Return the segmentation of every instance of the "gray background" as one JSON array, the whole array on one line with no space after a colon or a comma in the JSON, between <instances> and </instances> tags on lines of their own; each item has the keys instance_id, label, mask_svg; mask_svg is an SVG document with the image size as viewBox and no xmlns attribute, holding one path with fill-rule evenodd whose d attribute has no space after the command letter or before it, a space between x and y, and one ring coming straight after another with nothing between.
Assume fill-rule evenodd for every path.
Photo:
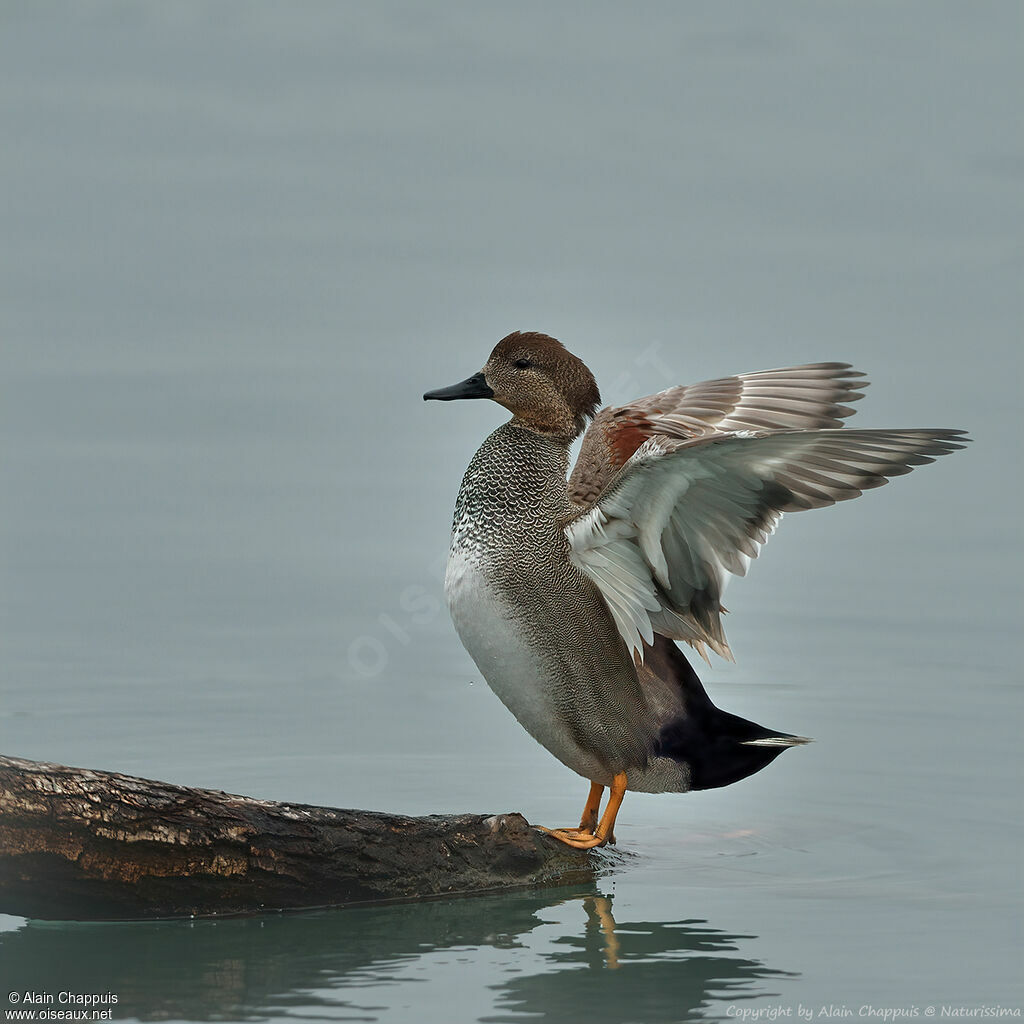
<instances>
[{"instance_id":1,"label":"gray background","mask_svg":"<svg viewBox=\"0 0 1024 1024\"><path fill-rule=\"evenodd\" d=\"M969 427L975 446L861 501L787 521L730 599L729 635L739 663L702 672L712 696L730 711L819 740L735 788L687 797L628 797L617 829L624 848L602 888L621 927L621 970L610 972L580 893L211 927L57 928L0 917L0 972L11 987L67 988L71 960L90 966L80 984L121 987L119 1018L324 1014L386 1020L559 1016L588 999L597 1020L721 1018L740 995L753 1005L1019 1003L1020 696L1017 663L1021 253L1020 8L1016 3L542 4L6 3L0 10L0 503L0 751L278 798L406 811L523 810L534 822L569 824L587 788L532 741L486 689L450 627L439 591L452 504L465 463L502 414L493 404L423 405L420 394L478 371L495 341L514 328L553 333L592 367L609 403L723 374L820 359L851 360L872 379L857 425Z\"/></svg>"}]
</instances>

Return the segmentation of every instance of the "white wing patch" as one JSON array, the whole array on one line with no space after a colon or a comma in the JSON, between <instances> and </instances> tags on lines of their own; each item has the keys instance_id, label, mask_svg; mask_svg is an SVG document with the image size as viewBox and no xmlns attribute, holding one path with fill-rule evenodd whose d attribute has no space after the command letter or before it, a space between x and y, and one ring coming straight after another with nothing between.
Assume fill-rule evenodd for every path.
<instances>
[{"instance_id":1,"label":"white wing patch","mask_svg":"<svg viewBox=\"0 0 1024 1024\"><path fill-rule=\"evenodd\" d=\"M597 585L633 658L642 658L644 643L652 643L654 632L689 643L707 660L705 646L732 661L721 621L721 597L730 575L743 576L785 512L821 507L855 496L963 446L963 432L944 430L844 430L830 429L745 432L686 441L656 437L646 440L593 504L565 527L570 560Z\"/></svg>"},{"instance_id":2,"label":"white wing patch","mask_svg":"<svg viewBox=\"0 0 1024 1024\"><path fill-rule=\"evenodd\" d=\"M637 534L635 525L622 519L610 520L599 506L594 506L586 515L572 522L565 530L570 544L570 560L597 584L621 635L635 655L642 657L643 643L653 643L652 614L660 610L661 604L651 583L650 567L644 562L635 540Z\"/></svg>"}]
</instances>

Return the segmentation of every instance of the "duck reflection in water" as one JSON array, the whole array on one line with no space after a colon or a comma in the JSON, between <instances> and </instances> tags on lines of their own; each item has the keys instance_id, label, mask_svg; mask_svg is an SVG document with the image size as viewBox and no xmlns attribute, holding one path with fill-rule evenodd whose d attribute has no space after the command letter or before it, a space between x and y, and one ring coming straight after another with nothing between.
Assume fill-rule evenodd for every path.
<instances>
[{"instance_id":1,"label":"duck reflection in water","mask_svg":"<svg viewBox=\"0 0 1024 1024\"><path fill-rule=\"evenodd\" d=\"M498 1006L510 1014L488 1016L488 1022L519 1021L524 1014L541 1019L574 1020L585 1007L588 1021L618 1021L655 1022L700 1020L705 1014L714 1019L721 1015L708 1010L718 1000L734 1003L778 994L770 989L770 980L796 977L796 973L770 968L759 960L735 956L743 943L755 940L757 936L729 934L710 927L703 920L615 922L612 897L596 892L581 898L586 920L582 934L567 929L551 943L552 949L545 954L548 969L516 977L500 986ZM576 899L567 899L561 905L573 904Z\"/></svg>"},{"instance_id":2,"label":"duck reflection in water","mask_svg":"<svg viewBox=\"0 0 1024 1024\"><path fill-rule=\"evenodd\" d=\"M603 894L583 899L583 906L587 914L587 935L593 933L595 929L599 931L603 938L604 944L604 957L606 966L610 969L616 969L620 966L618 956L620 948L620 944L615 932L615 921L611 911L611 899Z\"/></svg>"}]
</instances>

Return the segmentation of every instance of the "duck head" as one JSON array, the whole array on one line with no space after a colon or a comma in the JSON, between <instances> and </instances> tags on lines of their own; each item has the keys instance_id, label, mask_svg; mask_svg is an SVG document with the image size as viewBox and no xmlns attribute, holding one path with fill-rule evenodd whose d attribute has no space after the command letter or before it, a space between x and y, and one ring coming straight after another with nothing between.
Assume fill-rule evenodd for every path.
<instances>
[{"instance_id":1,"label":"duck head","mask_svg":"<svg viewBox=\"0 0 1024 1024\"><path fill-rule=\"evenodd\" d=\"M448 400L479 398L490 398L513 413L513 423L539 433L572 439L582 431L587 418L593 416L600 401L600 394L593 376L582 360L570 353L555 339L543 334L528 332L513 332L497 344L481 372L458 384L426 393L423 400Z\"/></svg>"}]
</instances>

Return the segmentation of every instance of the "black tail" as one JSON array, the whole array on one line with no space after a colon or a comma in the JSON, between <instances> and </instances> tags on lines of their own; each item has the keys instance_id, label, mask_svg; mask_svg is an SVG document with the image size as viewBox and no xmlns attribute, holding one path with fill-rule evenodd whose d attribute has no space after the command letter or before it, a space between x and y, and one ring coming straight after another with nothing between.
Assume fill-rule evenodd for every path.
<instances>
[{"instance_id":1,"label":"black tail","mask_svg":"<svg viewBox=\"0 0 1024 1024\"><path fill-rule=\"evenodd\" d=\"M662 727L653 752L655 756L665 756L688 765L692 790L710 789L732 784L764 768L788 747L809 742L806 738L771 730L721 710L714 705L687 659L672 641L656 635L654 645L645 651L645 664L660 677L674 679L682 691L684 713Z\"/></svg>"}]
</instances>

